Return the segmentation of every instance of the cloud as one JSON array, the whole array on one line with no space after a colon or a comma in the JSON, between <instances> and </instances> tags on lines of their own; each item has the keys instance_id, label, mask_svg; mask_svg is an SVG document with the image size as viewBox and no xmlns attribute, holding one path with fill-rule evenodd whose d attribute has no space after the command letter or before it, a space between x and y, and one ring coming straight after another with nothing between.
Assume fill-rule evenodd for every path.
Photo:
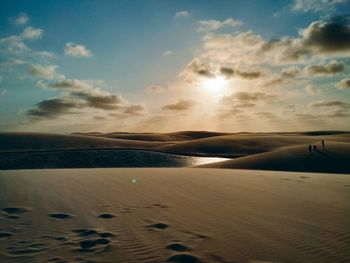
<instances>
[{"instance_id":1,"label":"cloud","mask_svg":"<svg viewBox=\"0 0 350 263\"><path fill-rule=\"evenodd\" d=\"M132 105L127 107L126 107L124 111L124 114L131 115L141 115L144 110L144 107L141 105Z\"/></svg>"},{"instance_id":2,"label":"cloud","mask_svg":"<svg viewBox=\"0 0 350 263\"><path fill-rule=\"evenodd\" d=\"M74 112L74 110L83 108L84 107L84 103L80 101L69 98L63 97L59 97L61 98L55 98L47 99L43 100L38 103L37 103L35 107L27 110L27 115L35 119L54 118L58 117L62 115L77 113L78 112Z\"/></svg>"},{"instance_id":3,"label":"cloud","mask_svg":"<svg viewBox=\"0 0 350 263\"><path fill-rule=\"evenodd\" d=\"M233 76L235 72L232 68L225 67L221 67L220 70L220 74L226 76L224 77L229 78Z\"/></svg>"},{"instance_id":4,"label":"cloud","mask_svg":"<svg viewBox=\"0 0 350 263\"><path fill-rule=\"evenodd\" d=\"M27 46L26 41L32 41L37 40L42 38L44 32L41 28L26 27L22 33L18 35L14 35L2 38L0 38L0 54L3 54L7 56L12 56L21 57L21 59L26 58L26 60L40 59L49 59L54 57L54 53L46 51L33 51Z\"/></svg>"},{"instance_id":5,"label":"cloud","mask_svg":"<svg viewBox=\"0 0 350 263\"><path fill-rule=\"evenodd\" d=\"M30 20L30 19L26 13L20 13L19 15L10 19L15 25L22 26L27 24Z\"/></svg>"},{"instance_id":6,"label":"cloud","mask_svg":"<svg viewBox=\"0 0 350 263\"><path fill-rule=\"evenodd\" d=\"M190 16L189 12L185 10L181 11L180 11L176 13L174 17L177 18L189 18Z\"/></svg>"},{"instance_id":7,"label":"cloud","mask_svg":"<svg viewBox=\"0 0 350 263\"><path fill-rule=\"evenodd\" d=\"M37 64L30 64L28 69L28 73L34 76L35 76L47 79L53 79L56 75L56 70L58 66L56 65L45 65L45 66Z\"/></svg>"},{"instance_id":8,"label":"cloud","mask_svg":"<svg viewBox=\"0 0 350 263\"><path fill-rule=\"evenodd\" d=\"M44 32L43 30L39 28L27 27L22 33L21 35L22 39L35 40L36 40L41 38Z\"/></svg>"},{"instance_id":9,"label":"cloud","mask_svg":"<svg viewBox=\"0 0 350 263\"><path fill-rule=\"evenodd\" d=\"M263 72L257 71L246 71L236 70L236 74L241 77L247 79L255 79L261 77L262 73Z\"/></svg>"},{"instance_id":10,"label":"cloud","mask_svg":"<svg viewBox=\"0 0 350 263\"><path fill-rule=\"evenodd\" d=\"M152 93L161 93L165 91L166 90L165 88L161 86L157 86L153 85L154 86L150 86L145 89L147 92Z\"/></svg>"},{"instance_id":11,"label":"cloud","mask_svg":"<svg viewBox=\"0 0 350 263\"><path fill-rule=\"evenodd\" d=\"M336 100L323 100L319 101L315 101L309 104L311 108L316 108L317 110L317 114L312 117L322 118L326 117L331 118L342 118L349 117L350 115L349 111L350 109L350 103L342 101Z\"/></svg>"},{"instance_id":12,"label":"cloud","mask_svg":"<svg viewBox=\"0 0 350 263\"><path fill-rule=\"evenodd\" d=\"M350 56L350 16L338 16L336 17L312 22L308 27L299 31L299 38L285 37L278 39L274 39L266 42L261 45L259 54L269 55L275 58L275 61L284 62L291 62L302 61L305 57L320 56L341 56Z\"/></svg>"},{"instance_id":13,"label":"cloud","mask_svg":"<svg viewBox=\"0 0 350 263\"><path fill-rule=\"evenodd\" d=\"M275 95L267 94L260 92L247 92L242 91L232 94L233 98L238 100L241 101L257 101L274 99L276 97Z\"/></svg>"},{"instance_id":14,"label":"cloud","mask_svg":"<svg viewBox=\"0 0 350 263\"><path fill-rule=\"evenodd\" d=\"M201 62L198 58L194 58L186 67L180 75L181 75L186 78L192 78L193 74L202 76L203 77L208 77L210 78L215 77L215 70L213 66L209 63L205 63Z\"/></svg>"},{"instance_id":15,"label":"cloud","mask_svg":"<svg viewBox=\"0 0 350 263\"><path fill-rule=\"evenodd\" d=\"M334 11L335 7L340 4L344 4L348 1L346 0L294 0L291 6L292 11L305 13L312 12L316 13L317 12L329 12Z\"/></svg>"},{"instance_id":16,"label":"cloud","mask_svg":"<svg viewBox=\"0 0 350 263\"><path fill-rule=\"evenodd\" d=\"M93 55L91 51L86 47L84 45L72 43L73 42L67 42L64 48L64 52L66 56L78 57L82 57L87 58L92 56Z\"/></svg>"},{"instance_id":17,"label":"cloud","mask_svg":"<svg viewBox=\"0 0 350 263\"><path fill-rule=\"evenodd\" d=\"M106 110L111 110L120 109L122 104L127 104L127 101L120 96L111 93L107 91L102 90L98 85L102 84L101 81L72 79L60 79L60 80L46 84L48 88L52 88L67 92L68 92L71 97L79 98L81 100L85 101L87 107L89 107Z\"/></svg>"},{"instance_id":18,"label":"cloud","mask_svg":"<svg viewBox=\"0 0 350 263\"><path fill-rule=\"evenodd\" d=\"M306 66L304 70L310 75L332 75L346 71L345 70L345 64L342 62L335 61L331 61L331 62L325 64L313 65Z\"/></svg>"},{"instance_id":19,"label":"cloud","mask_svg":"<svg viewBox=\"0 0 350 263\"><path fill-rule=\"evenodd\" d=\"M56 98L43 100L35 105L36 106L27 110L27 115L35 119L39 119L41 120L63 116L65 115L86 113L89 110L95 109L96 110L111 111L113 112L123 110L126 115L136 115L142 112L139 105L130 105L125 99L118 95L102 90L96 85L99 81L71 79L62 79L50 83L46 83L45 87L52 88L62 91L62 96Z\"/></svg>"},{"instance_id":20,"label":"cloud","mask_svg":"<svg viewBox=\"0 0 350 263\"><path fill-rule=\"evenodd\" d=\"M281 72L281 77L284 78L293 78L297 76L300 72L300 68L293 66L292 67L284 68Z\"/></svg>"},{"instance_id":21,"label":"cloud","mask_svg":"<svg viewBox=\"0 0 350 263\"><path fill-rule=\"evenodd\" d=\"M233 107L233 109L251 108L256 106L256 104L260 102L273 101L276 97L275 95L262 93L263 92L249 92L241 91L232 94L228 96L224 96L220 101L220 103L224 105L228 105Z\"/></svg>"},{"instance_id":22,"label":"cloud","mask_svg":"<svg viewBox=\"0 0 350 263\"><path fill-rule=\"evenodd\" d=\"M201 32L209 31L213 31L218 30L226 26L233 27L242 25L242 22L234 19L233 18L229 18L223 21L215 20L204 20L198 21L199 26L198 31L203 31Z\"/></svg>"},{"instance_id":23,"label":"cloud","mask_svg":"<svg viewBox=\"0 0 350 263\"><path fill-rule=\"evenodd\" d=\"M18 59L10 59L0 64L2 68L9 69L11 69L16 66L22 65L26 63L25 61Z\"/></svg>"},{"instance_id":24,"label":"cloud","mask_svg":"<svg viewBox=\"0 0 350 263\"><path fill-rule=\"evenodd\" d=\"M3 96L7 94L9 92L5 89L1 90L0 91L0 96Z\"/></svg>"},{"instance_id":25,"label":"cloud","mask_svg":"<svg viewBox=\"0 0 350 263\"><path fill-rule=\"evenodd\" d=\"M163 111L164 110L177 111L184 111L188 110L192 108L199 103L197 102L189 99L185 100L186 99L182 99L177 102L173 104L169 104L162 106Z\"/></svg>"},{"instance_id":26,"label":"cloud","mask_svg":"<svg viewBox=\"0 0 350 263\"><path fill-rule=\"evenodd\" d=\"M315 86L311 85L307 85L305 88L305 92L306 91L308 95L315 95L319 93L319 92Z\"/></svg>"},{"instance_id":27,"label":"cloud","mask_svg":"<svg viewBox=\"0 0 350 263\"><path fill-rule=\"evenodd\" d=\"M164 57L166 57L171 55L174 53L170 50L167 50L163 52L162 55Z\"/></svg>"},{"instance_id":28,"label":"cloud","mask_svg":"<svg viewBox=\"0 0 350 263\"><path fill-rule=\"evenodd\" d=\"M55 82L51 82L46 85L51 88L55 88L65 90L75 91L82 90L89 90L94 88L95 81L94 83L94 81L75 79L62 79Z\"/></svg>"},{"instance_id":29,"label":"cloud","mask_svg":"<svg viewBox=\"0 0 350 263\"><path fill-rule=\"evenodd\" d=\"M11 55L19 55L29 50L29 49L25 43L23 41L21 37L17 36L12 36L8 37L2 38L0 40L0 51L3 53L7 53Z\"/></svg>"},{"instance_id":30,"label":"cloud","mask_svg":"<svg viewBox=\"0 0 350 263\"><path fill-rule=\"evenodd\" d=\"M89 107L106 110L111 110L120 109L120 104L124 102L123 98L117 95L106 92L98 91L100 90L89 91L81 90L83 91L72 92L71 95L82 99L85 101L87 106Z\"/></svg>"},{"instance_id":31,"label":"cloud","mask_svg":"<svg viewBox=\"0 0 350 263\"><path fill-rule=\"evenodd\" d=\"M261 118L266 119L271 119L269 120L276 119L276 115L270 112L258 112L254 114Z\"/></svg>"},{"instance_id":32,"label":"cloud","mask_svg":"<svg viewBox=\"0 0 350 263\"><path fill-rule=\"evenodd\" d=\"M341 101L333 100L323 100L321 101L312 102L311 104L311 107L315 108L324 107L336 107L346 109L350 108L350 103L345 102Z\"/></svg>"},{"instance_id":33,"label":"cloud","mask_svg":"<svg viewBox=\"0 0 350 263\"><path fill-rule=\"evenodd\" d=\"M302 39L304 47L309 47L316 48L317 52L324 53L331 53L345 51L349 51L350 47L350 16L339 16L334 18L325 20L321 20L313 22L304 30L301 31Z\"/></svg>"},{"instance_id":34,"label":"cloud","mask_svg":"<svg viewBox=\"0 0 350 263\"><path fill-rule=\"evenodd\" d=\"M336 86L340 89L342 90L349 89L350 87L350 78L347 78L343 79L339 82L338 82Z\"/></svg>"}]
</instances>

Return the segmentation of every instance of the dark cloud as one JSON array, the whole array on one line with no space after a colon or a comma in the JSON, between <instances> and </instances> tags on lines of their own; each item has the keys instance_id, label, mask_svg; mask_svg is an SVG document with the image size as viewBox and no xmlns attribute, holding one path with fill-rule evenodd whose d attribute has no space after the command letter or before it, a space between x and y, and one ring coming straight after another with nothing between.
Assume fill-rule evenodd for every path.
<instances>
[{"instance_id":1,"label":"dark cloud","mask_svg":"<svg viewBox=\"0 0 350 263\"><path fill-rule=\"evenodd\" d=\"M189 70L189 71L204 77L212 78L215 77L215 72L212 65L208 63L204 63L199 60L198 58L194 58L187 66L187 70Z\"/></svg>"},{"instance_id":2,"label":"dark cloud","mask_svg":"<svg viewBox=\"0 0 350 263\"><path fill-rule=\"evenodd\" d=\"M227 78L229 78L233 76L235 72L234 71L232 68L225 67L221 67L220 69L220 73L226 77Z\"/></svg>"},{"instance_id":3,"label":"dark cloud","mask_svg":"<svg viewBox=\"0 0 350 263\"><path fill-rule=\"evenodd\" d=\"M108 92L83 91L82 91L77 91L79 92L72 92L71 95L85 100L87 104L87 106L100 109L107 110L113 110L118 109L122 106L119 105L123 102L123 100L120 96L108 93Z\"/></svg>"},{"instance_id":4,"label":"dark cloud","mask_svg":"<svg viewBox=\"0 0 350 263\"><path fill-rule=\"evenodd\" d=\"M315 108L322 107L336 107L345 109L350 108L350 103L345 102L341 101L333 100L329 100L327 101L318 101L311 103L311 107Z\"/></svg>"},{"instance_id":5,"label":"dark cloud","mask_svg":"<svg viewBox=\"0 0 350 263\"><path fill-rule=\"evenodd\" d=\"M339 16L331 19L316 21L310 24L302 33L304 46L315 47L320 52L325 53L329 53L343 51L349 51L350 47L350 16Z\"/></svg>"},{"instance_id":6,"label":"dark cloud","mask_svg":"<svg viewBox=\"0 0 350 263\"><path fill-rule=\"evenodd\" d=\"M280 61L296 61L308 55L326 55L338 53L339 54L350 53L350 16L339 16L336 17L312 22L308 27L300 31L300 37L298 38L285 37L280 39L274 39L261 45L258 54L275 51L278 56Z\"/></svg>"},{"instance_id":7,"label":"dark cloud","mask_svg":"<svg viewBox=\"0 0 350 263\"><path fill-rule=\"evenodd\" d=\"M312 65L305 67L306 72L311 75L333 75L337 73L340 73L345 71L345 65L343 62L333 61L329 62L331 63L316 65Z\"/></svg>"},{"instance_id":8,"label":"dark cloud","mask_svg":"<svg viewBox=\"0 0 350 263\"><path fill-rule=\"evenodd\" d=\"M106 110L113 110L118 109L122 106L120 104L126 101L120 96L113 94L109 93L108 91L104 91L97 87L95 87L96 83L94 81L74 79L64 79L54 82L46 84L49 88L61 89L67 92L70 97L74 98L78 98L85 101L87 107L89 107Z\"/></svg>"},{"instance_id":9,"label":"dark cloud","mask_svg":"<svg viewBox=\"0 0 350 263\"><path fill-rule=\"evenodd\" d=\"M210 78L214 78L215 76L215 74L209 70L207 69L200 69L202 70L198 70L196 73L202 76Z\"/></svg>"},{"instance_id":10,"label":"dark cloud","mask_svg":"<svg viewBox=\"0 0 350 263\"><path fill-rule=\"evenodd\" d=\"M186 100L182 99L177 102L178 103L165 105L161 108L164 110L179 111L184 111L188 110L192 108L199 103L193 100Z\"/></svg>"},{"instance_id":11,"label":"dark cloud","mask_svg":"<svg viewBox=\"0 0 350 263\"><path fill-rule=\"evenodd\" d=\"M345 78L347 79L342 79L337 85L338 88L342 90L347 89L349 89L350 87L350 78Z\"/></svg>"},{"instance_id":12,"label":"dark cloud","mask_svg":"<svg viewBox=\"0 0 350 263\"><path fill-rule=\"evenodd\" d=\"M277 96L273 95L259 92L246 92L240 91L242 92L239 92L232 94L233 98L239 101L255 101L270 100L275 98Z\"/></svg>"},{"instance_id":13,"label":"dark cloud","mask_svg":"<svg viewBox=\"0 0 350 263\"><path fill-rule=\"evenodd\" d=\"M236 70L236 74L242 78L249 79L255 79L261 77L263 75L262 72L258 71L246 71Z\"/></svg>"},{"instance_id":14,"label":"dark cloud","mask_svg":"<svg viewBox=\"0 0 350 263\"><path fill-rule=\"evenodd\" d=\"M66 114L70 114L74 113L74 110L83 108L85 106L82 102L69 99L70 98L53 98L51 99L46 99L38 103L35 107L28 110L27 113L30 117L37 119L44 118L53 118Z\"/></svg>"}]
</instances>

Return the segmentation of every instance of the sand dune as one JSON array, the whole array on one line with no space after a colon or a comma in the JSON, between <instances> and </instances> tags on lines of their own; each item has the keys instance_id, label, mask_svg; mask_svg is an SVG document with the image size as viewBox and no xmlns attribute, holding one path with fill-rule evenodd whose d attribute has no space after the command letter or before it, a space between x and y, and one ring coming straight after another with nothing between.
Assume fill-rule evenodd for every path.
<instances>
[{"instance_id":1,"label":"sand dune","mask_svg":"<svg viewBox=\"0 0 350 263\"><path fill-rule=\"evenodd\" d=\"M46 150L58 150L81 149L91 149L114 148L136 148L149 149L161 145L165 145L167 142L150 142L144 141L124 140L105 138L99 138L87 136L75 135L52 134L40 133L0 133L0 151L23 151Z\"/></svg>"},{"instance_id":2,"label":"sand dune","mask_svg":"<svg viewBox=\"0 0 350 263\"><path fill-rule=\"evenodd\" d=\"M327 142L326 148L324 149L319 145L319 150L309 153L306 145L298 146L286 147L276 150L244 157L222 162L205 165L200 167L221 168L250 169L259 170L295 171L312 172L344 173L350 173L350 143L332 142Z\"/></svg>"},{"instance_id":3,"label":"sand dune","mask_svg":"<svg viewBox=\"0 0 350 263\"><path fill-rule=\"evenodd\" d=\"M225 135L228 133L223 133L203 131L180 131L182 132L164 133L127 133L123 132L103 133L78 133L76 134L87 136L103 137L107 138L126 139L130 140L153 141L180 141L193 140L197 139L218 136Z\"/></svg>"},{"instance_id":4,"label":"sand dune","mask_svg":"<svg viewBox=\"0 0 350 263\"><path fill-rule=\"evenodd\" d=\"M0 133L0 155L8 155L0 164L1 169L16 169L16 163L21 162L18 168L69 167L118 167L118 163L116 150L126 149L147 150L164 153L191 156L236 158L223 164L213 164L204 167L255 169L283 170L311 172L315 171L319 172L348 173L350 168L348 164L350 153L349 149L350 141L350 136L348 132L332 132L280 133L247 133L227 134L208 132L182 132L163 134L137 134L115 133L108 134L92 133L85 135L67 135L32 133ZM322 139L326 141L327 149L310 156L306 150L308 144L319 144ZM53 160L57 165L40 165L40 156L31 155L31 151L44 151L40 154L45 156L45 160ZM68 165L68 153L53 153L57 151L70 151L75 164ZM16 158L13 154L9 156L7 152L26 152ZM161 164L156 164L152 167L159 167ZM35 156L35 162L30 158ZM93 166L94 162L99 165ZM148 163L148 167L153 165Z\"/></svg>"},{"instance_id":5,"label":"sand dune","mask_svg":"<svg viewBox=\"0 0 350 263\"><path fill-rule=\"evenodd\" d=\"M215 169L185 169L100 169L0 171L0 262L124 262L211 262L350 262L350 227L348 223L350 216L350 176L338 175Z\"/></svg>"},{"instance_id":6,"label":"sand dune","mask_svg":"<svg viewBox=\"0 0 350 263\"><path fill-rule=\"evenodd\" d=\"M277 149L277 148L286 146L313 143L319 141L318 138L303 136L292 136L274 135L264 134L262 135L250 134L244 135L232 135L220 136L176 143L157 147L159 149L168 152L182 154L205 156L238 157L259 153L266 152Z\"/></svg>"}]
</instances>

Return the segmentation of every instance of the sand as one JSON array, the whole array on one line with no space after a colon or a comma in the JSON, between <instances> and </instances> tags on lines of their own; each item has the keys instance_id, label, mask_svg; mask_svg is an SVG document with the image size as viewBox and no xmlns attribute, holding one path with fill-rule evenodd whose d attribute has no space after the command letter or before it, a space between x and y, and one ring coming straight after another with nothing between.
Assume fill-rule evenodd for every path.
<instances>
[{"instance_id":1,"label":"sand","mask_svg":"<svg viewBox=\"0 0 350 263\"><path fill-rule=\"evenodd\" d=\"M134 169L83 169L0 171L0 262L226 262L350 262L350 175L214 169L193 169L189 168L171 169Z\"/></svg>"},{"instance_id":2,"label":"sand","mask_svg":"<svg viewBox=\"0 0 350 263\"><path fill-rule=\"evenodd\" d=\"M350 174L350 143L334 142L327 142L326 148L324 150L319 144L319 149L310 153L305 145L301 146L290 146L281 148L267 152L248 156L221 162L214 163L200 166L198 167L207 168L243 169L266 170L312 172L335 173L345 173Z\"/></svg>"},{"instance_id":3,"label":"sand","mask_svg":"<svg viewBox=\"0 0 350 263\"><path fill-rule=\"evenodd\" d=\"M288 171L338 173L350 173L350 132L331 131L317 132L283 133L242 133L230 134L200 131L185 131L183 132L157 134L153 133L124 133L118 132L105 134L101 133L73 134L15 133L0 133L0 155L4 161L0 165L1 169L22 169L50 167L38 165L30 158L40 159L40 154L46 156L47 160L56 159L58 154L64 157L80 151L78 165L53 166L53 168L92 167L114 167L121 166L103 160L113 159L117 155L114 151L125 149L144 150L170 154L204 157L234 158L226 162L201 166L207 168L229 168ZM316 144L319 150L310 154L307 148L309 144ZM93 150L94 159L103 161L94 166L90 156L87 151ZM17 167L7 162L6 156L13 160L22 162ZM321 140L325 140L326 148L322 151ZM156 163L147 165L155 167L161 166ZM109 150L111 159L106 154ZM22 155L15 156L20 151ZM28 163L32 165L24 165Z\"/></svg>"}]
</instances>

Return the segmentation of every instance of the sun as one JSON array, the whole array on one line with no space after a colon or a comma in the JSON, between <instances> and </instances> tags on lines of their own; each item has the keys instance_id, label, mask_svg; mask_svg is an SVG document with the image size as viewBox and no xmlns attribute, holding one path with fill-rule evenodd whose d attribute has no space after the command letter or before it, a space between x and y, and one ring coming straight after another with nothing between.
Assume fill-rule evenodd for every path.
<instances>
[{"instance_id":1,"label":"sun","mask_svg":"<svg viewBox=\"0 0 350 263\"><path fill-rule=\"evenodd\" d=\"M226 85L227 84L227 80L222 76L216 76L213 78L203 80L202 87L207 91L215 93L220 93Z\"/></svg>"}]
</instances>

